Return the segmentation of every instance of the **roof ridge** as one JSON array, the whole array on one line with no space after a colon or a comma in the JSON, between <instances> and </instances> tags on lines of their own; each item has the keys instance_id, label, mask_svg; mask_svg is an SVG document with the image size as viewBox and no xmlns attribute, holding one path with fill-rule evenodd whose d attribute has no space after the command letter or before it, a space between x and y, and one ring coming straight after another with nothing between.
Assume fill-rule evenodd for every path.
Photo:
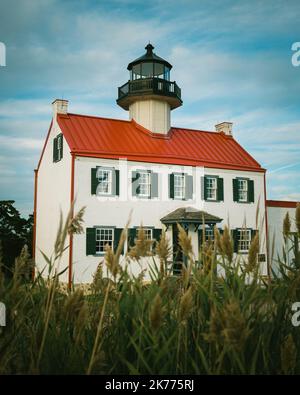
<instances>
[{"instance_id":1,"label":"roof ridge","mask_svg":"<svg viewBox=\"0 0 300 395\"><path fill-rule=\"evenodd\" d=\"M114 118L104 117L93 115L82 114L70 113L68 111L67 115L70 116L84 117L88 118L92 118L108 120L113 121L129 123L132 121L130 120L120 119ZM61 115L60 113L59 115Z\"/></svg>"},{"instance_id":2,"label":"roof ridge","mask_svg":"<svg viewBox=\"0 0 300 395\"><path fill-rule=\"evenodd\" d=\"M196 129L188 128L178 127L172 126L171 129L173 129L186 130L195 132L208 133L217 135L220 134L215 131L204 130Z\"/></svg>"}]
</instances>

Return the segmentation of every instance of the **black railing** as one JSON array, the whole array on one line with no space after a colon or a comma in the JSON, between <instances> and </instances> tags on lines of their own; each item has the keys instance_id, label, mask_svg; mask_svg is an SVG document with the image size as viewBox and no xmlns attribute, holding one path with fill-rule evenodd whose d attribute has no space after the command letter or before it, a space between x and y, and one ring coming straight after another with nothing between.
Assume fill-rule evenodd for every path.
<instances>
[{"instance_id":1,"label":"black railing","mask_svg":"<svg viewBox=\"0 0 300 395\"><path fill-rule=\"evenodd\" d=\"M151 93L164 95L177 97L181 100L181 90L175 82L171 82L163 79L155 78L149 78L145 79L141 79L129 81L122 86L118 88L118 100L130 94L147 93L147 92Z\"/></svg>"}]
</instances>

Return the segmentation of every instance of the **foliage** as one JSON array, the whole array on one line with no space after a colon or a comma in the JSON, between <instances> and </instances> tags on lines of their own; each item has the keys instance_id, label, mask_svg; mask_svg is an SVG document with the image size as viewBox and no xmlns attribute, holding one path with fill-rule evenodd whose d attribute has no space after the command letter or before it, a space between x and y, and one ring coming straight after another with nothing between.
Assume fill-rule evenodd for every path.
<instances>
[{"instance_id":1,"label":"foliage","mask_svg":"<svg viewBox=\"0 0 300 395\"><path fill-rule=\"evenodd\" d=\"M14 201L9 200L7 201L0 201L0 242L2 249L2 259L6 274L11 274L13 266L15 262L15 258L19 256L24 245L27 245L29 254L31 255L32 241L33 215L29 215L28 219L22 218L18 210L14 206Z\"/></svg>"},{"instance_id":2,"label":"foliage","mask_svg":"<svg viewBox=\"0 0 300 395\"><path fill-rule=\"evenodd\" d=\"M21 281L19 274L26 263L26 253L20 256L11 282L3 282L0 278L0 298L7 306L7 325L0 334L0 373L51 374L262 374L300 374L300 330L291 324L291 305L300 299L300 272L298 242L300 233L291 235L285 228L285 240L290 239L296 257L289 264L285 261L279 261L280 274L274 273L271 281L260 275L259 268L254 262L258 240L254 240L250 260L245 267L240 257L232 257L232 242L229 231L216 235L216 243L203 241L200 253L200 266L194 260L188 235L180 228L180 243L185 255L186 264L180 276L173 276L169 269L169 250L168 241L164 232L155 250L160 255L160 265L156 266L152 257L148 257L152 278L151 283L145 284L141 277L133 278L119 262L120 255L126 235L122 235L119 247L115 253L108 248L104 261L100 264L89 291L84 293L80 288L74 287L66 292L59 283L60 258L66 248L67 232L80 232L80 217L71 224L69 217L64 226L61 222L55 246L55 253L51 259L45 257L48 263L49 271L47 278L38 275L33 283ZM139 247L134 250L135 259L139 259L139 251L144 250ZM105 265L109 271L109 278L103 276ZM223 268L224 275L217 274L217 266Z\"/></svg>"}]
</instances>

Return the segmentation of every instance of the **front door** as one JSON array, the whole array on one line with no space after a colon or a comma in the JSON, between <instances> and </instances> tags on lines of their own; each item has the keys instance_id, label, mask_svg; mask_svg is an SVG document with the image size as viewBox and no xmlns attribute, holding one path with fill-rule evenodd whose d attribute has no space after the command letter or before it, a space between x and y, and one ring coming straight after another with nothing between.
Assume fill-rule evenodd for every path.
<instances>
[{"instance_id":1,"label":"front door","mask_svg":"<svg viewBox=\"0 0 300 395\"><path fill-rule=\"evenodd\" d=\"M183 253L181 248L179 244L179 231L176 223L172 225L173 243L173 274L180 274L182 269L183 259Z\"/></svg>"}]
</instances>

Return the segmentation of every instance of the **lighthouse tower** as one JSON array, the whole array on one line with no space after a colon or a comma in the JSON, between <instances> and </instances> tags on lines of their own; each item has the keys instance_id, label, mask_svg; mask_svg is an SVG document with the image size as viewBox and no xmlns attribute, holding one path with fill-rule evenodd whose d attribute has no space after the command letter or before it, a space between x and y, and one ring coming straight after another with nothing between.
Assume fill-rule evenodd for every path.
<instances>
[{"instance_id":1,"label":"lighthouse tower","mask_svg":"<svg viewBox=\"0 0 300 395\"><path fill-rule=\"evenodd\" d=\"M130 80L122 86L118 88L118 95L117 104L129 112L129 118L134 120L139 124L154 133L163 134L167 134L170 129L170 111L182 105L181 94L181 90L178 86L175 81L170 81L170 71L172 67L170 63L158 56L153 51L154 47L149 43L145 48L147 52L142 56L128 64L127 68L130 73Z\"/></svg>"}]
</instances>

